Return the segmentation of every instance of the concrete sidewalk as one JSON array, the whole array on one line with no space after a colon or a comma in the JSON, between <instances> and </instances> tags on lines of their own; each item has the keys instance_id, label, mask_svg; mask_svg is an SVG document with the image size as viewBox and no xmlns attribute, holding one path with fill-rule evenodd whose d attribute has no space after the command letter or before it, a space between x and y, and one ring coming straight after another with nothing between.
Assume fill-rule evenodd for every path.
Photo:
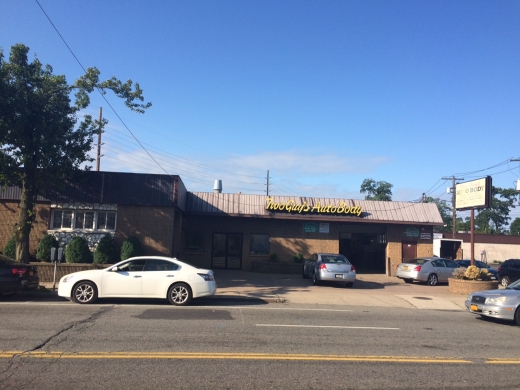
<instances>
[{"instance_id":1,"label":"concrete sidewalk","mask_svg":"<svg viewBox=\"0 0 520 390\"><path fill-rule=\"evenodd\" d=\"M272 303L359 306L371 307L375 306L420 309L463 311L466 296L448 292L448 285L428 286L415 283L407 284L397 278L379 274L358 274L357 279L352 288L347 288L342 285L329 284L314 286L310 279L303 279L301 275L291 274L269 274L230 270L215 270L215 277L218 285L217 294L211 300L242 301L259 300ZM40 283L47 288L52 289L52 283Z\"/></svg>"}]
</instances>

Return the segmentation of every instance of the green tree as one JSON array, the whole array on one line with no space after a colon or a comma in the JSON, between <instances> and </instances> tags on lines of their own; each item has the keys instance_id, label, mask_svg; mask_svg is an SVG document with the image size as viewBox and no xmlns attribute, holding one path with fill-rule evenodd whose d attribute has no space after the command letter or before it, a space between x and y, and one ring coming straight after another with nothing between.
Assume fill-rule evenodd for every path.
<instances>
[{"instance_id":1,"label":"green tree","mask_svg":"<svg viewBox=\"0 0 520 390\"><path fill-rule=\"evenodd\" d=\"M90 105L89 94L97 89L104 94L110 90L125 101L125 105L131 110L142 114L152 103L143 104L142 91L137 83L133 84L132 80L123 83L114 77L105 81L100 81L98 68L90 68L72 84L68 84L64 75L54 75L51 65L43 65L36 57L32 63L28 61L29 48L22 44L12 46L8 63L4 58L3 52L0 48L0 185L18 185L22 188L19 218L14 230L16 241L16 259L25 263L29 262L29 236L35 216L35 203L38 195L45 195L46 190L57 186L66 178L70 178L80 170L81 164L94 161L86 154L91 150L94 134L99 125L91 116L85 115L83 120L78 120L78 112ZM72 92L75 99L71 101Z\"/></svg>"},{"instance_id":2,"label":"green tree","mask_svg":"<svg viewBox=\"0 0 520 390\"><path fill-rule=\"evenodd\" d=\"M364 180L362 184L360 189L360 193L368 195L365 196L365 200L392 201L391 200L392 193L391 189L393 185L385 181L376 181L370 178Z\"/></svg>"},{"instance_id":3,"label":"green tree","mask_svg":"<svg viewBox=\"0 0 520 390\"><path fill-rule=\"evenodd\" d=\"M447 205L445 200L441 200L437 198L427 197L424 200L425 203L435 203L437 206L445 226L440 227L436 227L436 231L445 232L452 232L452 227L453 223L451 211L451 207Z\"/></svg>"},{"instance_id":4,"label":"green tree","mask_svg":"<svg viewBox=\"0 0 520 390\"><path fill-rule=\"evenodd\" d=\"M510 225L510 234L513 235L520 235L520 218L517 217Z\"/></svg>"},{"instance_id":5,"label":"green tree","mask_svg":"<svg viewBox=\"0 0 520 390\"><path fill-rule=\"evenodd\" d=\"M511 189L501 189L503 188L492 186L492 205L490 208L481 210L475 218L475 232L489 234L504 234L511 218L509 215L511 208L515 207L516 196L518 195L518 191Z\"/></svg>"}]
</instances>

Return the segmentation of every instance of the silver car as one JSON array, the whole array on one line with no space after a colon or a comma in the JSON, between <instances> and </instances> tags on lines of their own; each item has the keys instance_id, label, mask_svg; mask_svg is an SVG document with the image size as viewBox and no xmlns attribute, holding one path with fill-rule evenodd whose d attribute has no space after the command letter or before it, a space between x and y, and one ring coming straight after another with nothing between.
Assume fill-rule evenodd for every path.
<instances>
[{"instance_id":1,"label":"silver car","mask_svg":"<svg viewBox=\"0 0 520 390\"><path fill-rule=\"evenodd\" d=\"M324 253L316 253L311 256L311 258L305 261L303 268L303 278L312 278L314 285L318 285L322 282L329 282L344 283L346 287L352 287L356 279L356 273L355 268L346 257L340 254Z\"/></svg>"},{"instance_id":2,"label":"silver car","mask_svg":"<svg viewBox=\"0 0 520 390\"><path fill-rule=\"evenodd\" d=\"M440 282L448 282L448 279L451 278L455 269L460 268L458 264L451 260L435 257L429 258L416 258L405 262L398 265L396 271L396 277L402 279L407 283L411 283L414 281L424 282L431 286L437 285Z\"/></svg>"},{"instance_id":3,"label":"silver car","mask_svg":"<svg viewBox=\"0 0 520 390\"><path fill-rule=\"evenodd\" d=\"M520 280L518 280L511 284L504 289L496 290L489 290L473 292L469 294L465 303L465 307L470 312L482 316L513 321L520 326Z\"/></svg>"}]
</instances>

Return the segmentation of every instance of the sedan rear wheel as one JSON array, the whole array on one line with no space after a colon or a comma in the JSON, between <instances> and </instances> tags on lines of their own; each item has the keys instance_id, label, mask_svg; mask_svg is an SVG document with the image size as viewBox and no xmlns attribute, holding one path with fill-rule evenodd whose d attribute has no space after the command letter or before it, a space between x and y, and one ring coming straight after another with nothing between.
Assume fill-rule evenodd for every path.
<instances>
[{"instance_id":1,"label":"sedan rear wheel","mask_svg":"<svg viewBox=\"0 0 520 390\"><path fill-rule=\"evenodd\" d=\"M438 278L436 274L431 274L428 276L427 283L428 285L433 286L437 285L438 283Z\"/></svg>"},{"instance_id":2,"label":"sedan rear wheel","mask_svg":"<svg viewBox=\"0 0 520 390\"><path fill-rule=\"evenodd\" d=\"M320 283L321 282L317 279L316 274L317 273L313 273L313 284L315 285L319 285Z\"/></svg>"},{"instance_id":3,"label":"sedan rear wheel","mask_svg":"<svg viewBox=\"0 0 520 390\"><path fill-rule=\"evenodd\" d=\"M515 316L515 321L516 325L520 326L520 306L516 309Z\"/></svg>"},{"instance_id":4,"label":"sedan rear wheel","mask_svg":"<svg viewBox=\"0 0 520 390\"><path fill-rule=\"evenodd\" d=\"M190 302L192 298L192 294L191 290L188 285L183 283L179 283L170 287L168 294L168 299L171 304L178 306L182 306L186 305Z\"/></svg>"},{"instance_id":5,"label":"sedan rear wheel","mask_svg":"<svg viewBox=\"0 0 520 390\"><path fill-rule=\"evenodd\" d=\"M500 279L500 283L504 288L508 286L510 282L509 278L506 276L505 276Z\"/></svg>"},{"instance_id":6,"label":"sedan rear wheel","mask_svg":"<svg viewBox=\"0 0 520 390\"><path fill-rule=\"evenodd\" d=\"M413 279L403 279L405 283L413 283Z\"/></svg>"},{"instance_id":7,"label":"sedan rear wheel","mask_svg":"<svg viewBox=\"0 0 520 390\"><path fill-rule=\"evenodd\" d=\"M94 283L87 281L82 281L75 285L73 288L71 297L74 302L82 304L91 304L97 300L97 289Z\"/></svg>"}]
</instances>

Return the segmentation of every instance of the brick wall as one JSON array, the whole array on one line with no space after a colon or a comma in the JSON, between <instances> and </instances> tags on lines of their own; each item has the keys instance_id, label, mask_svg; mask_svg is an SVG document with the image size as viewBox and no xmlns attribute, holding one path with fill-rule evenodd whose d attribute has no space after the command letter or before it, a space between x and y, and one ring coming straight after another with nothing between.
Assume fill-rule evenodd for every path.
<instances>
[{"instance_id":1,"label":"brick wall","mask_svg":"<svg viewBox=\"0 0 520 390\"><path fill-rule=\"evenodd\" d=\"M171 207L131 206L119 206L117 212L117 226L115 238L117 248L121 248L123 241L130 236L135 236L141 241L145 255L158 255L169 256L173 255L175 209Z\"/></svg>"},{"instance_id":2,"label":"brick wall","mask_svg":"<svg viewBox=\"0 0 520 390\"><path fill-rule=\"evenodd\" d=\"M0 251L3 251L3 249L8 240L13 236L13 231L16 223L18 223L19 215L19 201L0 201ZM36 207L36 217L29 238L30 252L31 256L35 256L38 244L42 237L47 234L48 225L50 218L50 204L39 203Z\"/></svg>"}]
</instances>

